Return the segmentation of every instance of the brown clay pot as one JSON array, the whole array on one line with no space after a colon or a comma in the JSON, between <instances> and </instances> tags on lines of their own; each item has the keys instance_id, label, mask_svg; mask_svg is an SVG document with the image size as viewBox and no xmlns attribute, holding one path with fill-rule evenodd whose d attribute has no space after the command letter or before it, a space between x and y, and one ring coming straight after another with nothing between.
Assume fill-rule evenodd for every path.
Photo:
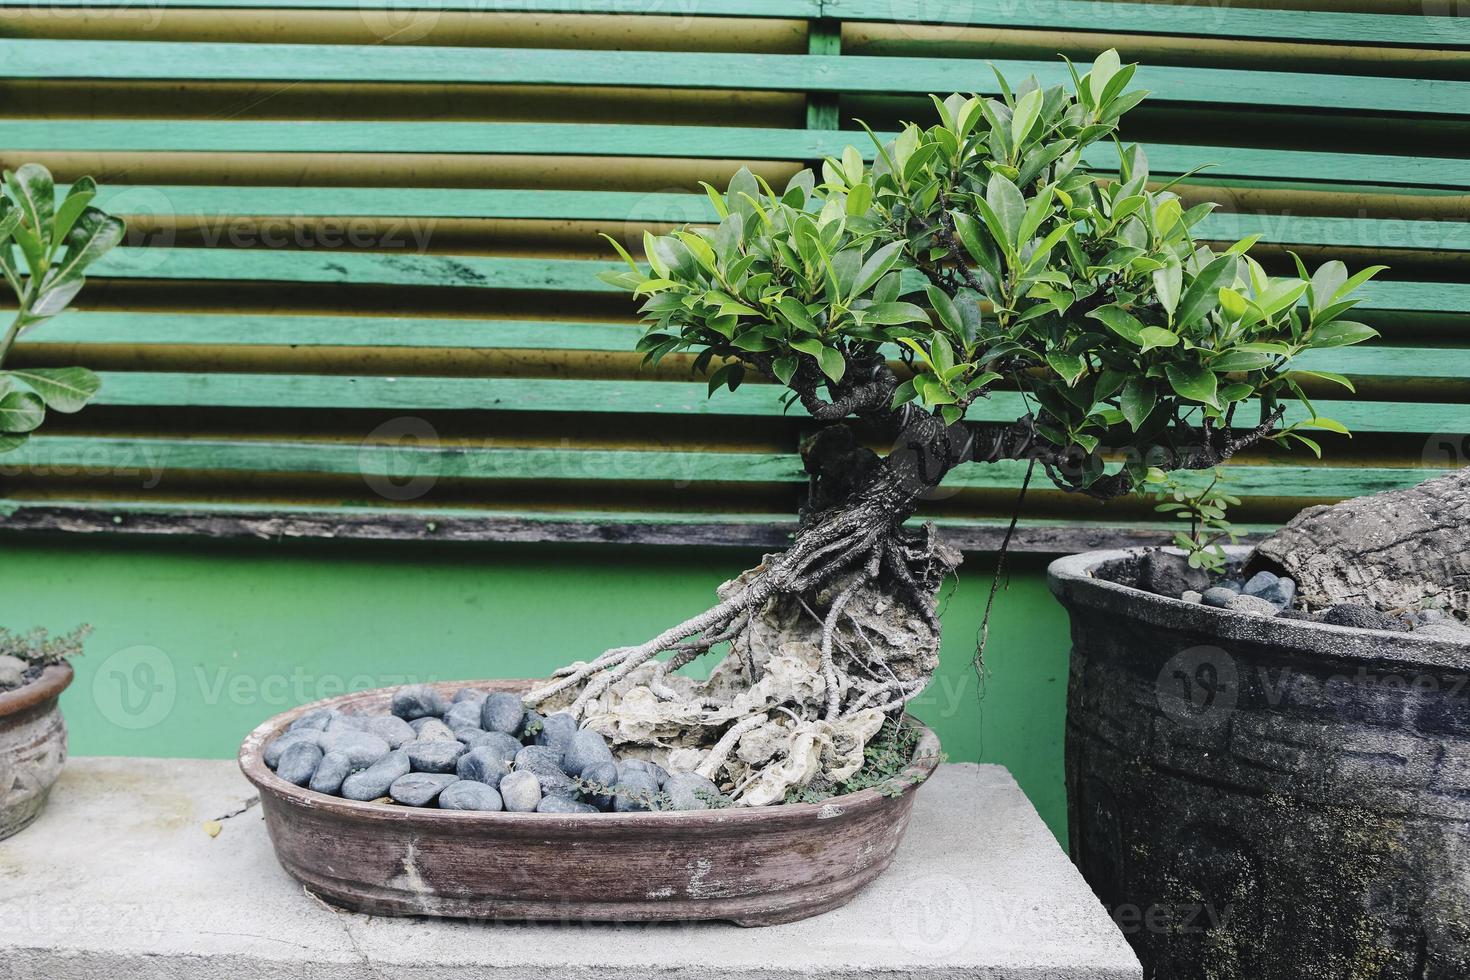
<instances>
[{"instance_id":1,"label":"brown clay pot","mask_svg":"<svg viewBox=\"0 0 1470 980\"><path fill-rule=\"evenodd\" d=\"M748 926L794 921L842 906L889 865L908 824L915 790L939 762L939 739L926 728L912 764L895 781L892 796L869 789L820 803L696 811L574 815L459 812L350 801L311 792L277 777L263 762L263 747L306 711L325 706L360 712L387 712L394 688L384 688L321 701L277 716L256 729L244 742L238 759L245 776L259 789L266 822L279 862L314 894L350 909L378 914L443 916L489 920L598 921L729 920ZM436 685L446 696L465 685L483 690L528 691L532 681L447 682Z\"/></svg>"},{"instance_id":2,"label":"brown clay pot","mask_svg":"<svg viewBox=\"0 0 1470 980\"><path fill-rule=\"evenodd\" d=\"M47 666L38 679L20 688L0 694L0 840L12 836L36 819L44 807L50 791L60 774L67 756L67 732L58 704L58 696L72 681L75 672L68 664Z\"/></svg>"}]
</instances>

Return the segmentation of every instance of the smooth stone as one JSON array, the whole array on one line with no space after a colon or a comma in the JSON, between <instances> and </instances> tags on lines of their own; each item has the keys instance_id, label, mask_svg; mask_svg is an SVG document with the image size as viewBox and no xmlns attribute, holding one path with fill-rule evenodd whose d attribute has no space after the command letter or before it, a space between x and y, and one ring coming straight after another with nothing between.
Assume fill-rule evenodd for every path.
<instances>
[{"instance_id":1,"label":"smooth stone","mask_svg":"<svg viewBox=\"0 0 1470 980\"><path fill-rule=\"evenodd\" d=\"M397 802L408 806L421 807L427 806L435 800L445 788L458 781L458 777L452 774L412 772L395 780L389 788L389 796Z\"/></svg>"},{"instance_id":2,"label":"smooth stone","mask_svg":"<svg viewBox=\"0 0 1470 980\"><path fill-rule=\"evenodd\" d=\"M1215 584L1219 587L1227 589L1236 594L1240 594L1244 593L1245 581L1237 577L1228 577Z\"/></svg>"},{"instance_id":3,"label":"smooth stone","mask_svg":"<svg viewBox=\"0 0 1470 980\"><path fill-rule=\"evenodd\" d=\"M340 793L344 781L352 773L353 769L350 757L344 753L336 752L328 752L323 757L311 779L309 787L312 791L329 795L336 795Z\"/></svg>"},{"instance_id":4,"label":"smooth stone","mask_svg":"<svg viewBox=\"0 0 1470 980\"><path fill-rule=\"evenodd\" d=\"M1273 585L1256 593L1258 597L1270 602L1279 609L1285 609L1291 605L1296 596L1297 588L1295 581L1289 578L1279 578Z\"/></svg>"},{"instance_id":5,"label":"smooth stone","mask_svg":"<svg viewBox=\"0 0 1470 980\"><path fill-rule=\"evenodd\" d=\"M444 715L443 723L451 729L476 728L480 727L482 707L480 703L468 702L460 702L451 705Z\"/></svg>"},{"instance_id":6,"label":"smooth stone","mask_svg":"<svg viewBox=\"0 0 1470 980\"><path fill-rule=\"evenodd\" d=\"M288 731L267 744L263 753L263 760L269 768L276 769L283 753L293 745L305 742L314 745L321 745L323 741L323 733L313 729L299 729L294 731Z\"/></svg>"},{"instance_id":7,"label":"smooth stone","mask_svg":"<svg viewBox=\"0 0 1470 980\"><path fill-rule=\"evenodd\" d=\"M651 776L657 785L661 786L670 775L665 768L651 761L635 758L620 761L620 778L625 778L629 772L643 772Z\"/></svg>"},{"instance_id":8,"label":"smooth stone","mask_svg":"<svg viewBox=\"0 0 1470 980\"><path fill-rule=\"evenodd\" d=\"M23 682L25 673L29 670L28 662L11 655L0 656L0 689L19 687ZM293 723L292 728L296 728L296 723Z\"/></svg>"},{"instance_id":9,"label":"smooth stone","mask_svg":"<svg viewBox=\"0 0 1470 980\"><path fill-rule=\"evenodd\" d=\"M1139 578L1139 586L1153 593L1177 598L1185 591L1201 591L1209 586L1209 574L1202 569L1190 567L1187 557L1160 550L1153 550L1145 553L1142 559Z\"/></svg>"},{"instance_id":10,"label":"smooth stone","mask_svg":"<svg viewBox=\"0 0 1470 980\"><path fill-rule=\"evenodd\" d=\"M368 723L373 716L363 716L335 710L324 730L330 732L340 732L348 730L364 731Z\"/></svg>"},{"instance_id":11,"label":"smooth stone","mask_svg":"<svg viewBox=\"0 0 1470 980\"><path fill-rule=\"evenodd\" d=\"M367 717L363 724L363 731L381 738L388 742L391 749L396 749L417 738L417 732L409 723L393 715L380 715Z\"/></svg>"},{"instance_id":12,"label":"smooth stone","mask_svg":"<svg viewBox=\"0 0 1470 980\"><path fill-rule=\"evenodd\" d=\"M517 770L506 775L498 787L505 809L511 812L534 812L542 798L541 785L535 773L528 770Z\"/></svg>"},{"instance_id":13,"label":"smooth stone","mask_svg":"<svg viewBox=\"0 0 1470 980\"><path fill-rule=\"evenodd\" d=\"M531 771L537 775L543 792L547 794L575 795L576 787L575 783L561 767L561 754L551 747L534 745L522 748L515 757L513 765L514 770Z\"/></svg>"},{"instance_id":14,"label":"smooth stone","mask_svg":"<svg viewBox=\"0 0 1470 980\"><path fill-rule=\"evenodd\" d=\"M324 730L336 712L332 709L326 708L320 708L309 712L292 722L287 730L292 731L304 729Z\"/></svg>"},{"instance_id":15,"label":"smooth stone","mask_svg":"<svg viewBox=\"0 0 1470 980\"><path fill-rule=\"evenodd\" d=\"M1406 626L1398 621L1370 607L1354 604L1340 604L1330 608L1320 619L1324 624L1364 629L1369 629L1389 631L1406 631Z\"/></svg>"},{"instance_id":16,"label":"smooth stone","mask_svg":"<svg viewBox=\"0 0 1470 980\"><path fill-rule=\"evenodd\" d=\"M564 712L558 712L545 717L541 730L534 736L534 744L551 748L560 755L565 752L567 746L578 731L577 721L570 715Z\"/></svg>"},{"instance_id":17,"label":"smooth stone","mask_svg":"<svg viewBox=\"0 0 1470 980\"><path fill-rule=\"evenodd\" d=\"M1229 608L1231 602L1236 598L1239 593L1222 586L1216 586L1205 590L1202 594L1202 604L1223 609Z\"/></svg>"},{"instance_id":18,"label":"smooth stone","mask_svg":"<svg viewBox=\"0 0 1470 980\"><path fill-rule=\"evenodd\" d=\"M461 779L444 788L437 799L440 809L472 811L499 811L503 809L503 801L496 789L484 782Z\"/></svg>"},{"instance_id":19,"label":"smooth stone","mask_svg":"<svg viewBox=\"0 0 1470 980\"><path fill-rule=\"evenodd\" d=\"M581 803L566 797L553 795L542 797L536 808L536 812L543 813L573 814L578 813L598 813L598 808L589 804Z\"/></svg>"},{"instance_id":20,"label":"smooth stone","mask_svg":"<svg viewBox=\"0 0 1470 980\"><path fill-rule=\"evenodd\" d=\"M1188 590L1181 594L1180 599L1185 602L1193 604L1200 604L1202 601L1202 593L1192 590Z\"/></svg>"},{"instance_id":21,"label":"smooth stone","mask_svg":"<svg viewBox=\"0 0 1470 980\"><path fill-rule=\"evenodd\" d=\"M618 766L613 760L588 766L581 774L579 785L584 798L600 810L608 810L612 809L619 773Z\"/></svg>"},{"instance_id":22,"label":"smooth stone","mask_svg":"<svg viewBox=\"0 0 1470 980\"><path fill-rule=\"evenodd\" d=\"M663 785L663 791L669 796L670 810L701 810L710 809L721 796L718 786L706 777L693 773L675 773L670 775Z\"/></svg>"},{"instance_id":23,"label":"smooth stone","mask_svg":"<svg viewBox=\"0 0 1470 980\"><path fill-rule=\"evenodd\" d=\"M1278 606L1267 600L1258 596L1246 594L1242 594L1234 597L1229 606L1229 610L1258 616L1273 617L1277 615L1280 610Z\"/></svg>"},{"instance_id":24,"label":"smooth stone","mask_svg":"<svg viewBox=\"0 0 1470 980\"><path fill-rule=\"evenodd\" d=\"M306 786L311 780L324 755L319 745L308 742L298 742L285 750L279 759L276 773L283 779L298 786Z\"/></svg>"},{"instance_id":25,"label":"smooth stone","mask_svg":"<svg viewBox=\"0 0 1470 980\"><path fill-rule=\"evenodd\" d=\"M507 764L511 763L523 747L513 736L503 732L491 732L477 731L472 737L463 740L469 749L487 748L492 750L505 760Z\"/></svg>"},{"instance_id":26,"label":"smooth stone","mask_svg":"<svg viewBox=\"0 0 1470 980\"><path fill-rule=\"evenodd\" d=\"M645 771L624 769L614 799L614 811L619 812L639 812L652 810L657 807L659 788L653 775Z\"/></svg>"},{"instance_id":27,"label":"smooth stone","mask_svg":"<svg viewBox=\"0 0 1470 980\"><path fill-rule=\"evenodd\" d=\"M461 780L480 782L492 786L498 787L503 778L511 771L509 761L499 749L491 746L484 746L467 750L457 761L455 770Z\"/></svg>"},{"instance_id":28,"label":"smooth stone","mask_svg":"<svg viewBox=\"0 0 1470 980\"><path fill-rule=\"evenodd\" d=\"M448 740L419 740L405 744L403 750L408 754L411 769L416 772L440 774L455 772L458 760L467 750L464 744L454 739Z\"/></svg>"},{"instance_id":29,"label":"smooth stone","mask_svg":"<svg viewBox=\"0 0 1470 980\"><path fill-rule=\"evenodd\" d=\"M348 799L358 801L371 801L387 795L392 783L410 772L411 767L406 751L400 749L393 751L366 769L349 775L342 784L341 795Z\"/></svg>"},{"instance_id":30,"label":"smooth stone","mask_svg":"<svg viewBox=\"0 0 1470 980\"><path fill-rule=\"evenodd\" d=\"M392 750L387 740L362 731L344 730L339 732L327 732L322 735L320 745L326 751L336 751L346 753L350 758L354 766L369 766L385 756Z\"/></svg>"},{"instance_id":31,"label":"smooth stone","mask_svg":"<svg viewBox=\"0 0 1470 980\"><path fill-rule=\"evenodd\" d=\"M1261 571L1253 575L1245 584L1241 591L1245 595L1258 596L1265 591L1274 587L1279 580L1278 576L1268 571Z\"/></svg>"},{"instance_id":32,"label":"smooth stone","mask_svg":"<svg viewBox=\"0 0 1470 980\"><path fill-rule=\"evenodd\" d=\"M523 741L533 739L540 731L545 720L544 716L533 710L526 710L523 715L515 734Z\"/></svg>"},{"instance_id":33,"label":"smooth stone","mask_svg":"<svg viewBox=\"0 0 1470 980\"><path fill-rule=\"evenodd\" d=\"M454 731L442 721L436 718L425 718L411 724L416 733L416 741L457 741Z\"/></svg>"},{"instance_id":34,"label":"smooth stone","mask_svg":"<svg viewBox=\"0 0 1470 980\"><path fill-rule=\"evenodd\" d=\"M456 691L451 700L451 704L456 704L468 702L472 702L478 705L483 703L486 697L488 692L481 691L471 688L465 687Z\"/></svg>"},{"instance_id":35,"label":"smooth stone","mask_svg":"<svg viewBox=\"0 0 1470 980\"><path fill-rule=\"evenodd\" d=\"M519 696L508 692L493 692L488 694L481 707L480 727L487 731L496 731L509 734L516 734L525 710L523 704Z\"/></svg>"},{"instance_id":36,"label":"smooth stone","mask_svg":"<svg viewBox=\"0 0 1470 980\"><path fill-rule=\"evenodd\" d=\"M600 733L586 729L575 731L563 751L561 762L562 768L568 775L580 777L590 767L615 760L613 754L605 739Z\"/></svg>"},{"instance_id":37,"label":"smooth stone","mask_svg":"<svg viewBox=\"0 0 1470 980\"><path fill-rule=\"evenodd\" d=\"M393 694L391 702L391 713L409 722L420 718L443 715L448 706L441 695L434 689L426 685L418 685L402 688Z\"/></svg>"}]
</instances>

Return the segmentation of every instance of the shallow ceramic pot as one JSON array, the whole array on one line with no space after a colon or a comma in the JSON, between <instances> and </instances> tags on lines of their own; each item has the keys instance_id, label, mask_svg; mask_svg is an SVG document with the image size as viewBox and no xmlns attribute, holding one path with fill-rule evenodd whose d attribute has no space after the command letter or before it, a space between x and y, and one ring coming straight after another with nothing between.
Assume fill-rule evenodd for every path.
<instances>
[{"instance_id":1,"label":"shallow ceramic pot","mask_svg":"<svg viewBox=\"0 0 1470 980\"><path fill-rule=\"evenodd\" d=\"M0 694L0 840L13 835L35 820L44 807L50 791L60 774L67 756L67 731L58 703L58 696L72 681L74 674L69 664L47 666L38 679L20 688Z\"/></svg>"},{"instance_id":2,"label":"shallow ceramic pot","mask_svg":"<svg viewBox=\"0 0 1470 980\"><path fill-rule=\"evenodd\" d=\"M1372 977L1376 980L1464 980L1470 976L1470 644L1406 633L1362 630L1213 608L1130 588L1131 552L1095 552L1058 560L1049 567L1050 586L1070 614L1073 646L1068 701L1066 772L1073 859L1133 944L1151 980L1287 980Z\"/></svg>"},{"instance_id":3,"label":"shallow ceramic pot","mask_svg":"<svg viewBox=\"0 0 1470 980\"><path fill-rule=\"evenodd\" d=\"M794 921L842 906L889 865L907 826L917 785L931 775L939 760L939 739L926 727L911 765L893 781L888 794L871 789L817 803L675 812L575 814L457 812L351 801L312 792L277 777L263 762L263 748L305 712L325 706L357 712L387 713L395 687L327 699L280 715L258 727L244 742L238 759L243 773L260 791L265 820L279 861L313 893L338 905L375 914L444 916L490 920L601 921L730 920L745 926ZM481 690L529 691L533 681L446 682L434 685L447 696L465 686Z\"/></svg>"}]
</instances>

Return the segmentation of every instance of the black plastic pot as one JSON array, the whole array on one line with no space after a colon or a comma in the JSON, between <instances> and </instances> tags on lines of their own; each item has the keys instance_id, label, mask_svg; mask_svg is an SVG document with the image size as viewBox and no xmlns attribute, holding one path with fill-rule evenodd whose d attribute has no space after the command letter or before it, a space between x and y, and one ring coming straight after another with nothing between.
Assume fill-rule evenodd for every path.
<instances>
[{"instance_id":1,"label":"black plastic pot","mask_svg":"<svg viewBox=\"0 0 1470 980\"><path fill-rule=\"evenodd\" d=\"M1072 639L1066 766L1073 859L1133 943L1150 978L1229 980L1465 980L1470 977L1470 645L1230 612L1145 593L1126 584L1131 552L1092 552L1056 561L1049 568L1050 587L1071 615ZM1123 584L1094 576L1104 564L1123 572Z\"/></svg>"}]
</instances>

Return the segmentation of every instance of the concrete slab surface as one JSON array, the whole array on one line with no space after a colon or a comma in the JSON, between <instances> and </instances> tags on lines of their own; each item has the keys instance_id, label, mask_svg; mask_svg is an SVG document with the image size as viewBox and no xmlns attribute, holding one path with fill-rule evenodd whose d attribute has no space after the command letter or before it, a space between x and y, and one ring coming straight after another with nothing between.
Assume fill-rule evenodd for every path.
<instances>
[{"instance_id":1,"label":"concrete slab surface","mask_svg":"<svg viewBox=\"0 0 1470 980\"><path fill-rule=\"evenodd\" d=\"M78 758L69 762L46 813L30 828L0 845L0 976L9 980L327 980L431 980L549 978L699 980L863 977L988 980L1109 980L1142 977L1136 957L1003 767L948 764L919 792L909 832L891 869L845 908L797 923L754 930L723 924L481 924L440 920L377 918L334 910L304 892L276 863L258 806L226 820L217 838L205 833L204 823L239 809L254 794L232 761Z\"/></svg>"}]
</instances>

